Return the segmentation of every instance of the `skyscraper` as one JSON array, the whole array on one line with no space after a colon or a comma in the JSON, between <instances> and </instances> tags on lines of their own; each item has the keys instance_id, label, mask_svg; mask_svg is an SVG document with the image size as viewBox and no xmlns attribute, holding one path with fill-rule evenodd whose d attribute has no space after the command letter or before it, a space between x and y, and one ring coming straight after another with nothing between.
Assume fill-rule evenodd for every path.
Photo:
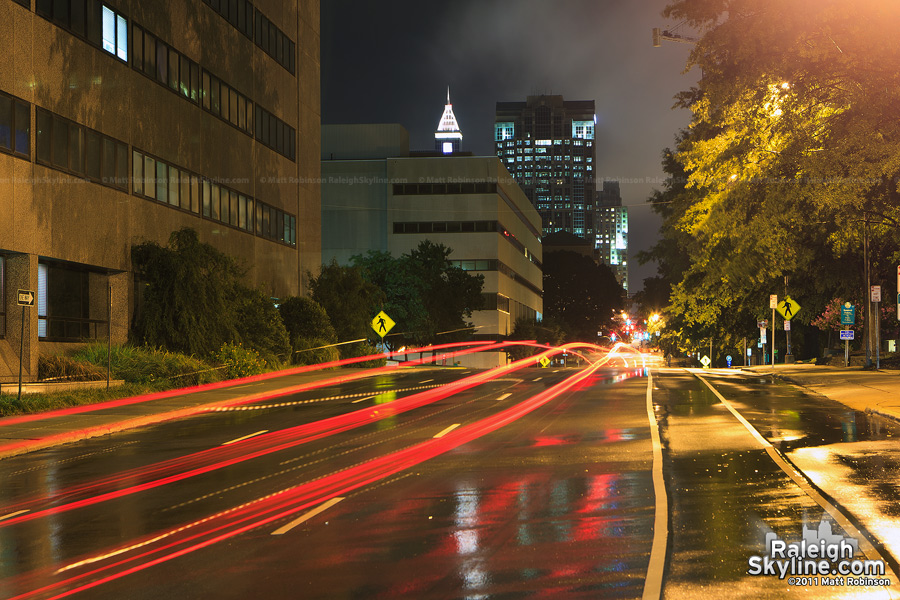
<instances>
[{"instance_id":1,"label":"skyscraper","mask_svg":"<svg viewBox=\"0 0 900 600\"><path fill-rule=\"evenodd\" d=\"M619 183L615 181L604 181L601 189L598 193L598 201L596 205L597 223L596 248L599 253L600 260L612 268L623 288L628 292L628 271L627 260L628 238L628 216L627 207L622 206Z\"/></svg>"},{"instance_id":2,"label":"skyscraper","mask_svg":"<svg viewBox=\"0 0 900 600\"><path fill-rule=\"evenodd\" d=\"M595 188L594 177L595 148L594 143L595 101L565 101L561 95L527 96L526 102L500 102L496 103L495 134L496 152L541 215L545 234L561 231L567 231L591 241L596 239L596 225L594 217Z\"/></svg>"},{"instance_id":3,"label":"skyscraper","mask_svg":"<svg viewBox=\"0 0 900 600\"><path fill-rule=\"evenodd\" d=\"M435 150L447 154L452 154L460 151L461 147L462 135L459 125L453 112L452 105L450 101L450 92L448 86L447 95L447 101L437 129L435 133Z\"/></svg>"}]
</instances>

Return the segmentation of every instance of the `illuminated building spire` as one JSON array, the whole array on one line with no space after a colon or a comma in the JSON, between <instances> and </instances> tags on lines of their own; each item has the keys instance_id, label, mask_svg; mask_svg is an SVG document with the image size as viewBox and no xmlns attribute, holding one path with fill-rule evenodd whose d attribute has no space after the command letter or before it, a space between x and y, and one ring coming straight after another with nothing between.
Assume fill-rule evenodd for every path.
<instances>
[{"instance_id":1,"label":"illuminated building spire","mask_svg":"<svg viewBox=\"0 0 900 600\"><path fill-rule=\"evenodd\" d=\"M445 154L451 154L460 150L462 135L450 101L449 85L447 91L447 101L435 135L435 148Z\"/></svg>"}]
</instances>

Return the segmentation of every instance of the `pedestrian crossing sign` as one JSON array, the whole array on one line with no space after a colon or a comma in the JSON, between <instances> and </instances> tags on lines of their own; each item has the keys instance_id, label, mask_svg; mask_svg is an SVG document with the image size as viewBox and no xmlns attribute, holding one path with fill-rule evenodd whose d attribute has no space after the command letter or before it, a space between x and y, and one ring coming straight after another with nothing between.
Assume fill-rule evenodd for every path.
<instances>
[{"instance_id":1,"label":"pedestrian crossing sign","mask_svg":"<svg viewBox=\"0 0 900 600\"><path fill-rule=\"evenodd\" d=\"M778 305L776 309L787 322L792 319L801 308L799 304L788 296L786 296Z\"/></svg>"},{"instance_id":2,"label":"pedestrian crossing sign","mask_svg":"<svg viewBox=\"0 0 900 600\"><path fill-rule=\"evenodd\" d=\"M395 325L395 323L384 311L380 311L371 322L371 326L374 331L383 338Z\"/></svg>"}]
</instances>

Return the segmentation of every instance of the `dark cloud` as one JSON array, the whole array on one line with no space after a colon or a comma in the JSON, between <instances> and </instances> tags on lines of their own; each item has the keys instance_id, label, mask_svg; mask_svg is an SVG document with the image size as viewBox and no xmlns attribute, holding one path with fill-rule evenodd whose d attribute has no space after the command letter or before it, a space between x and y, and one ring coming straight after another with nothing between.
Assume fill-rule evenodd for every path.
<instances>
[{"instance_id":1,"label":"dark cloud","mask_svg":"<svg viewBox=\"0 0 900 600\"><path fill-rule=\"evenodd\" d=\"M442 112L447 86L464 136L463 147L478 154L491 154L495 102L523 100L529 94L554 93L571 100L595 100L597 109L597 175L620 180L624 203L630 206L630 261L632 290L640 289L643 279L656 273L652 266L640 267L632 255L654 243L659 223L644 202L662 178L661 153L690 118L686 111L672 111L673 96L696 81L695 73L681 74L691 47L675 43L652 48L651 28L667 25L660 15L667 0L457 0L449 2L399 0L384 2L354 0L322 0L322 58L323 120L327 123L397 122L408 128L414 149L432 149L433 134Z\"/></svg>"}]
</instances>

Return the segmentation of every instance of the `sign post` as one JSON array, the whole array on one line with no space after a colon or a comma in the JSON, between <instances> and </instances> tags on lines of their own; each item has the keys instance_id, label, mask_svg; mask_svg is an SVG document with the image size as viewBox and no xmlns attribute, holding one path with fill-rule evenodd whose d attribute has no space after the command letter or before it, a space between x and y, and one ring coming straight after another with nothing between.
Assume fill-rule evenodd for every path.
<instances>
[{"instance_id":1,"label":"sign post","mask_svg":"<svg viewBox=\"0 0 900 600\"><path fill-rule=\"evenodd\" d=\"M22 306L20 338L20 353L18 385L18 400L21 404L24 351L24 338L25 328L26 308L34 306L34 300L35 296L33 290L25 290L19 289L17 292L17 304Z\"/></svg>"},{"instance_id":2,"label":"sign post","mask_svg":"<svg viewBox=\"0 0 900 600\"><path fill-rule=\"evenodd\" d=\"M793 356L791 350L791 346L790 321L801 308L798 303L789 296L786 295L784 299L777 305L776 309L780 313L784 320L784 329L786 333L786 347L785 364L793 363Z\"/></svg>"},{"instance_id":3,"label":"sign post","mask_svg":"<svg viewBox=\"0 0 900 600\"><path fill-rule=\"evenodd\" d=\"M773 293L770 297L770 307L772 310L772 317L771 328L772 338L770 344L771 358L771 362L774 372L775 362L775 312L778 306L778 296Z\"/></svg>"},{"instance_id":4,"label":"sign post","mask_svg":"<svg viewBox=\"0 0 900 600\"><path fill-rule=\"evenodd\" d=\"M871 288L871 301L875 303L875 317L874 321L875 329L876 363L876 369L880 369L880 316L879 305L881 301L881 286L873 285Z\"/></svg>"},{"instance_id":5,"label":"sign post","mask_svg":"<svg viewBox=\"0 0 900 600\"><path fill-rule=\"evenodd\" d=\"M855 322L855 307L848 301L841 308L841 325L853 325ZM845 367L849 367L849 341L854 339L854 334L853 330L840 330L840 339L845 341Z\"/></svg>"}]
</instances>

